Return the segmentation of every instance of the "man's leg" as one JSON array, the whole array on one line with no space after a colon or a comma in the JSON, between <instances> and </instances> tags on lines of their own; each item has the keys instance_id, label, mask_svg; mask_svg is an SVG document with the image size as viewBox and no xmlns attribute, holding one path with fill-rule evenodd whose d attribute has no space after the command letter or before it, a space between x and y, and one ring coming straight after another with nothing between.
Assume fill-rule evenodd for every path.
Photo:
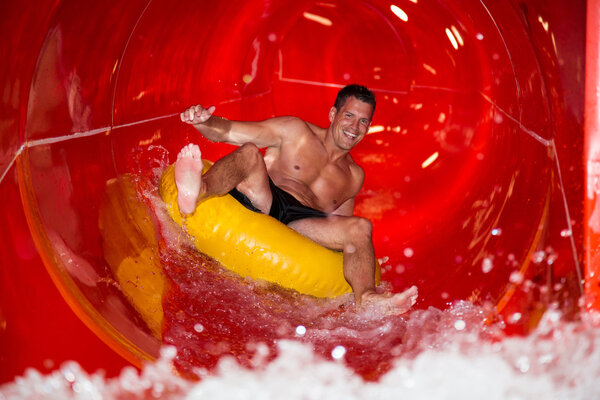
<instances>
[{"instance_id":1,"label":"man's leg","mask_svg":"<svg viewBox=\"0 0 600 400\"><path fill-rule=\"evenodd\" d=\"M175 179L178 190L178 203L181 213L185 215L193 212L198 202L213 196L221 196L227 194L231 189L235 188L248 197L254 206L262 212L268 214L271 206L272 198L269 185L268 175L262 155L256 146L251 144L245 144L216 162L206 173L202 176L202 163L200 150L197 145L189 145L183 148L179 154L175 166Z\"/></svg>"},{"instance_id":2,"label":"man's leg","mask_svg":"<svg viewBox=\"0 0 600 400\"><path fill-rule=\"evenodd\" d=\"M400 314L409 310L415 302L417 297L417 288L413 286L402 293L391 294L376 294L375 289L375 258L371 235L372 227L369 220L357 217L335 216L324 218L310 218L294 221L289 224L291 228L325 247L343 252L343 266L345 278L353 289L355 297L357 303L377 303L387 310Z\"/></svg>"}]
</instances>

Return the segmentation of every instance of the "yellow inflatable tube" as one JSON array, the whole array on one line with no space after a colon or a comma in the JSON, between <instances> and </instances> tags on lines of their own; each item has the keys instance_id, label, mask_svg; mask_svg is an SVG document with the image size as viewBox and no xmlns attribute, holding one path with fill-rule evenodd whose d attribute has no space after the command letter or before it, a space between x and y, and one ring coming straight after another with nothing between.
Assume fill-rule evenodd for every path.
<instances>
[{"instance_id":1,"label":"yellow inflatable tube","mask_svg":"<svg viewBox=\"0 0 600 400\"><path fill-rule=\"evenodd\" d=\"M302 293L320 297L334 297L351 291L351 287L344 278L342 264L342 254L319 245L271 217L248 210L229 195L209 199L199 204L194 213L183 219L177 206L177 191L174 179L174 166L172 165L163 174L160 186L160 193L167 206L168 213L180 227L185 223L188 232L192 237L196 247L203 253L215 259L225 267L244 277L264 280Z\"/></svg>"}]
</instances>

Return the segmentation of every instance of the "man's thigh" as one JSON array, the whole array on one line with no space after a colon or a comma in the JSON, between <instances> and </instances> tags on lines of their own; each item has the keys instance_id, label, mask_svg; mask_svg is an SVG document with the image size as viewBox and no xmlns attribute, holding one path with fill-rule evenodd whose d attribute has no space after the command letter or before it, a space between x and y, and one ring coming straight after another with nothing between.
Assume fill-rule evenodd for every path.
<instances>
[{"instance_id":1,"label":"man's thigh","mask_svg":"<svg viewBox=\"0 0 600 400\"><path fill-rule=\"evenodd\" d=\"M349 225L354 217L338 216L329 216L325 218L309 218L293 221L288 226L297 232L309 238L322 246L335 250L342 250L344 245L344 239L348 230Z\"/></svg>"},{"instance_id":2,"label":"man's thigh","mask_svg":"<svg viewBox=\"0 0 600 400\"><path fill-rule=\"evenodd\" d=\"M238 184L236 188L239 192L243 194L251 201L252 205L263 213L268 215L272 204L272 195L269 180L269 176L264 162L263 162L253 166L252 170L248 171L247 177Z\"/></svg>"}]
</instances>

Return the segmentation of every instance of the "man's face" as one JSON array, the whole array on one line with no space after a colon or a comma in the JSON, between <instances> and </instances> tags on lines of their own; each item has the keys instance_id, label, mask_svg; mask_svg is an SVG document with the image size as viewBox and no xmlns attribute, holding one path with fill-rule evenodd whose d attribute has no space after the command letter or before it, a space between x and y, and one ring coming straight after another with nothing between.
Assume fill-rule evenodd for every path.
<instances>
[{"instance_id":1,"label":"man's face","mask_svg":"<svg viewBox=\"0 0 600 400\"><path fill-rule=\"evenodd\" d=\"M361 101L356 98L351 96L346 101L344 105L338 110L332 107L329 114L331 124L333 139L336 145L340 148L346 150L350 150L364 138L369 128L373 112L373 107L369 104Z\"/></svg>"}]
</instances>

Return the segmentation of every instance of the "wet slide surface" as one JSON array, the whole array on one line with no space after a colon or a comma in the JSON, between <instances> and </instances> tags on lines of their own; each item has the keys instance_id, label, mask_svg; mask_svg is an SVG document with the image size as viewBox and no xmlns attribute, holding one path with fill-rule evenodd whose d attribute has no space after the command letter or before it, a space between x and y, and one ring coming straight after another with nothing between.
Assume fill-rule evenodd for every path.
<instances>
[{"instance_id":1,"label":"wet slide surface","mask_svg":"<svg viewBox=\"0 0 600 400\"><path fill-rule=\"evenodd\" d=\"M356 81L373 89L379 102L370 133L352 154L366 172L366 181L356 203L356 213L373 221L376 253L382 264L385 287L397 292L415 283L421 291L417 309L444 308L461 299L481 306L493 318L507 318L506 332L527 332L552 300L574 312L581 291L582 221L582 77L585 6L575 3L552 9L543 2L405 1L296 2L292 5L236 1L200 7L194 2L133 1L110 6L66 1L31 6L6 3L2 28L11 39L1 49L16 62L6 66L2 105L5 110L0 144L1 188L7 205L4 209L2 280L0 315L3 365L2 380L10 380L27 366L70 357L115 371L123 364L116 352L135 365L157 357L161 343L190 344L177 358L181 370L190 374L195 366L210 367L225 353L249 361L263 342L272 347L281 337L310 342L322 355L333 357L334 343L344 343L347 363L364 377L377 377L386 370L392 347L400 356L407 338L405 321L383 317L375 322L336 303L321 304L283 291L272 291L228 275L186 246L186 241L168 228L152 189L160 171L173 161L179 149L190 141L200 144L206 157L215 160L233 148L206 141L178 120L178 113L191 104L217 105L217 114L233 119L257 120L277 115L295 115L323 126L338 88ZM121 218L102 219L109 194L122 208ZM160 272L165 276L149 289L138 280ZM127 256L134 274L119 277L117 268ZM360 355L376 341L382 346L364 358ZM48 344L38 330L55 332ZM123 176L135 176L135 191ZM79 351L72 337L80 337L84 344ZM162 306L165 322L155 325ZM348 325L358 338L342 333ZM381 340L382 331L395 331Z\"/></svg>"}]
</instances>

